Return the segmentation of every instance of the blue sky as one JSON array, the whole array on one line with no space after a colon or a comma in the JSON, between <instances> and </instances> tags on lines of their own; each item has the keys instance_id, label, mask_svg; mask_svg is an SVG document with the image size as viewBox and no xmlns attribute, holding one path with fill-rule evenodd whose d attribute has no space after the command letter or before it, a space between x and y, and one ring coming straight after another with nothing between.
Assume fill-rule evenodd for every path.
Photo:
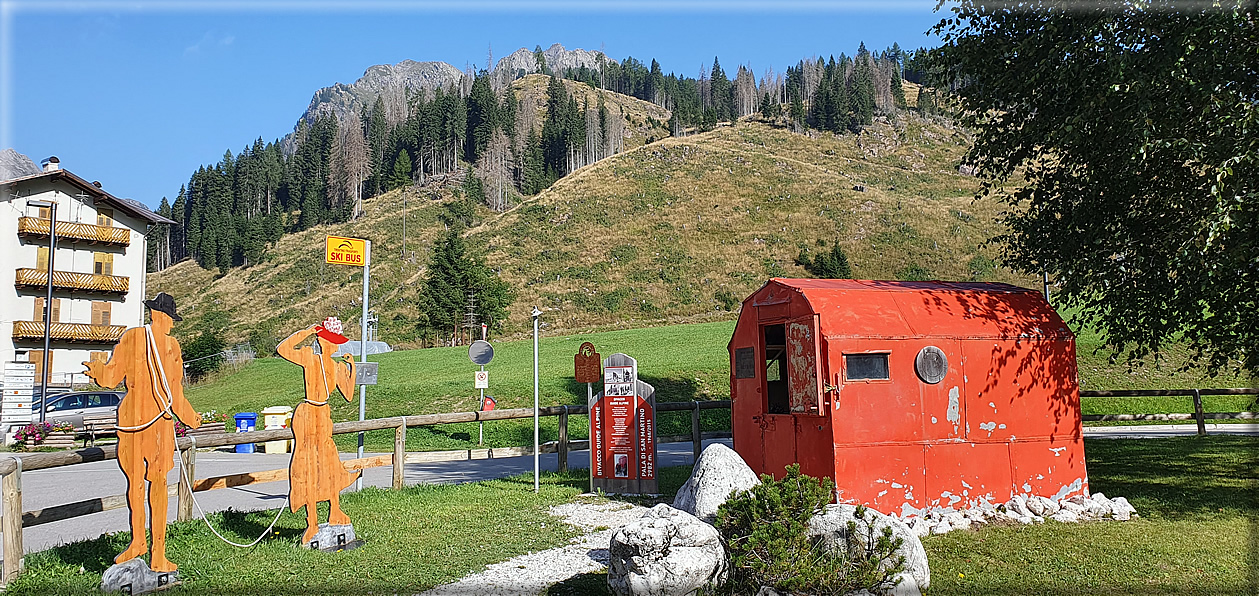
<instances>
[{"instance_id":1,"label":"blue sky","mask_svg":"<svg viewBox=\"0 0 1259 596\"><path fill-rule=\"evenodd\" d=\"M717 56L730 76L740 63L750 65L759 76L769 66L781 72L804 56L853 53L861 40L874 50L896 43L908 49L937 43L924 34L939 19L934 0L751 2L568 2L404 2L395 0L291 2L285 0L156 2L100 0L0 0L0 147L11 147L37 161L56 154L66 168L89 180L100 180L108 192L156 206L163 196L172 199L197 166L217 162L228 148L235 153L258 137L270 141L289 133L317 89L338 82L353 83L370 65L408 60L442 60L461 68L470 63L483 67L490 47L496 59L520 48L559 43L568 48L604 49L611 58L658 59L665 71L695 76Z\"/></svg>"}]
</instances>

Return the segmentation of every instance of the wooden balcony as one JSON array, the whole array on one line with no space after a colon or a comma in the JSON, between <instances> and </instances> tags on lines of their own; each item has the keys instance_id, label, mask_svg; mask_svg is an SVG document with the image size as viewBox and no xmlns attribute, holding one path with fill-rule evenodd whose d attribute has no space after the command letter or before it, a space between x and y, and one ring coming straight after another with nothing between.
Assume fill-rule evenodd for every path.
<instances>
[{"instance_id":1,"label":"wooden balcony","mask_svg":"<svg viewBox=\"0 0 1259 596\"><path fill-rule=\"evenodd\" d=\"M129 287L129 278L120 276L91 274L60 271L53 271L53 289L68 291L82 291L109 294L126 294ZM30 268L17 268L16 273L15 285L20 288L35 289L47 287L47 272L43 270Z\"/></svg>"},{"instance_id":2,"label":"wooden balcony","mask_svg":"<svg viewBox=\"0 0 1259 596\"><path fill-rule=\"evenodd\" d=\"M69 240L97 244L125 247L130 244L130 232L128 228L104 226L82 223L58 221L56 227L58 240ZM42 237L46 238L49 234L50 220L34 217L19 217L17 232L19 236Z\"/></svg>"},{"instance_id":3,"label":"wooden balcony","mask_svg":"<svg viewBox=\"0 0 1259 596\"><path fill-rule=\"evenodd\" d=\"M76 343L116 344L128 327L119 325L98 325L71 323L52 323L50 330L50 336L51 340ZM19 341L42 341L44 336L44 323L33 321L13 321L12 340Z\"/></svg>"}]
</instances>

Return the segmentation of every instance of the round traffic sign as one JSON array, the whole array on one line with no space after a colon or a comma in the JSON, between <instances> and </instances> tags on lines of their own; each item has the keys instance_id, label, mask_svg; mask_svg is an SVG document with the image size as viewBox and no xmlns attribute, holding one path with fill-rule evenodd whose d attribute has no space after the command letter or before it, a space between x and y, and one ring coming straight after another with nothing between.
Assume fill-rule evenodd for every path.
<instances>
[{"instance_id":1,"label":"round traffic sign","mask_svg":"<svg viewBox=\"0 0 1259 596\"><path fill-rule=\"evenodd\" d=\"M490 343L484 340L476 340L469 346L469 358L474 364L481 365L488 365L493 358L494 350Z\"/></svg>"}]
</instances>

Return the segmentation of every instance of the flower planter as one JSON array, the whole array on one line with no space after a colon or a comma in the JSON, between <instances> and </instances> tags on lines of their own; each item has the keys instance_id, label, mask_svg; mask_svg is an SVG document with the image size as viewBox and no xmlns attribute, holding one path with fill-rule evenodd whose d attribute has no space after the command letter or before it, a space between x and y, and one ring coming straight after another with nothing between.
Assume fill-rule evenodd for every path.
<instances>
[{"instance_id":1,"label":"flower planter","mask_svg":"<svg viewBox=\"0 0 1259 596\"><path fill-rule=\"evenodd\" d=\"M36 447L62 449L68 449L76 446L74 432L59 431L51 433L45 437L43 441L31 446Z\"/></svg>"}]
</instances>

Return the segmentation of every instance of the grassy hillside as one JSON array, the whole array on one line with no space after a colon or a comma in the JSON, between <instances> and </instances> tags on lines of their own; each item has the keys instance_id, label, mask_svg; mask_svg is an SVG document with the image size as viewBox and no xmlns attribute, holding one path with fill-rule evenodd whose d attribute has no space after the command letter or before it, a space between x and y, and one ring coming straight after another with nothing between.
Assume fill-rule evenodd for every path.
<instances>
[{"instance_id":1,"label":"grassy hillside","mask_svg":"<svg viewBox=\"0 0 1259 596\"><path fill-rule=\"evenodd\" d=\"M1029 284L995 268L980 244L995 232L996 205L972 202L976 180L956 173L967 136L945 124L908 115L891 122L879 122L860 135L799 134L750 120L701 134L642 145L581 169L502 215L482 210L481 223L468 232L469 245L486 252L487 260L517 292L504 333L517 336L527 329L532 305L542 306L553 333L730 319L741 300L771 276L807 276L794 261L802 250L820 251L837 241L849 256L856 276L870 278L987 279ZM165 291L175 295L188 320L179 327L186 334L205 327L221 328L232 342L255 337L277 339L332 314L349 323L347 334L357 336L361 272L354 268L323 264L323 239L326 234L361 236L373 240L372 301L381 322L381 339L401 347L419 346L417 298L431 242L445 229L439 217L457 182L449 179L368 199L365 215L357 221L320 227L283 237L260 264L219 275L186 262L149 277L149 292ZM652 104L618 95L630 120L653 121L668 114ZM649 126L627 136L627 147L663 132ZM546 81L542 76L516 81L522 95Z\"/></svg>"}]
</instances>

